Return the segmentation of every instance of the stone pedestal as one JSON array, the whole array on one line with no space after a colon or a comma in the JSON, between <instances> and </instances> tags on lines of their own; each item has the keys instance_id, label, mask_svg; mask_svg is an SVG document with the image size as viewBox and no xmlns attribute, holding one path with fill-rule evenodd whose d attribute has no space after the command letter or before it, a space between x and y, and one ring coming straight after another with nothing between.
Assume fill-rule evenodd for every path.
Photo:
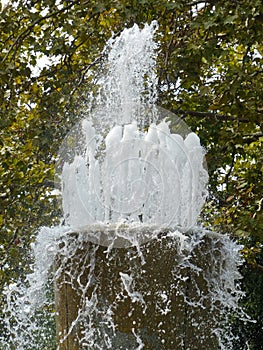
<instances>
[{"instance_id":1,"label":"stone pedestal","mask_svg":"<svg viewBox=\"0 0 263 350\"><path fill-rule=\"evenodd\" d=\"M172 234L166 233L146 243L142 247L118 248L108 249L85 240L85 233L71 234L61 244L61 255L57 256L56 272L59 272L56 282L57 338L60 350L100 349L129 350L137 349L154 350L208 350L218 349L218 342L214 332L219 323L220 315L220 304L215 299L214 288L217 280L220 285L221 253L222 241L219 235L212 233L199 234L195 232L183 235L178 232Z\"/></svg>"}]
</instances>

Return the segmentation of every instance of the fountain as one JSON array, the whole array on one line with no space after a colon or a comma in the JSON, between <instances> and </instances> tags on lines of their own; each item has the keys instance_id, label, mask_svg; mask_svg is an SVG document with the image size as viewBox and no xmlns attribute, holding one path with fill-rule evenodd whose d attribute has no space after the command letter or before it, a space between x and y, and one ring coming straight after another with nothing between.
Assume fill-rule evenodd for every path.
<instances>
[{"instance_id":1,"label":"fountain","mask_svg":"<svg viewBox=\"0 0 263 350\"><path fill-rule=\"evenodd\" d=\"M89 349L140 350L231 349L231 334L226 331L229 315L243 315L237 304L242 294L238 286L239 278L238 267L241 263L239 252L240 247L227 236L206 230L197 225L198 217L207 195L206 185L209 178L204 163L204 152L199 139L179 118L156 106L157 99L155 66L157 51L157 46L153 38L158 24L154 22L141 29L136 25L132 28L124 30L117 38L108 40L105 50L107 57L106 69L98 83L98 91L92 107L85 111L85 117L66 137L61 147L57 164L57 177L60 182L61 201L64 214L63 223L57 227L40 229L32 249L35 259L32 273L25 280L9 286L6 290L6 328L4 336L0 337L0 344L6 349L51 349L68 350ZM175 125L171 132L167 118L173 119ZM56 322L56 337L54 332Z\"/></svg>"}]
</instances>

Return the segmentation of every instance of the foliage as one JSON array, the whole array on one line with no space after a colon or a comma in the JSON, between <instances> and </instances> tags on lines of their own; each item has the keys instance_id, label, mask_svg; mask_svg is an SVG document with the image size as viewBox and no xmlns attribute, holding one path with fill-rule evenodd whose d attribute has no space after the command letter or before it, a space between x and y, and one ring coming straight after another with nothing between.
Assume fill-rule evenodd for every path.
<instances>
[{"instance_id":1,"label":"foliage","mask_svg":"<svg viewBox=\"0 0 263 350\"><path fill-rule=\"evenodd\" d=\"M12 2L0 12L0 158L0 214L1 288L14 280L25 271L29 259L28 250L38 226L56 224L59 213L53 190L54 164L59 146L66 133L77 120L75 111L94 87L92 82L98 71L102 59L101 50L113 31L117 33L135 22L141 24L157 19L159 23L159 33L160 51L158 63L159 91L159 104L181 116L199 135L207 151L211 196L203 214L208 225L230 233L244 244L243 252L246 259L245 286L259 300L256 305L249 296L246 304L256 319L263 303L261 290L257 286L257 278L262 279L263 210L262 185L263 160L262 155L263 132L262 107L262 39L263 5L261 0L210 0L205 2L196 0L139 0L87 1L38 0L20 0ZM257 344L253 332L249 331L252 345ZM42 59L50 63L41 67Z\"/></svg>"}]
</instances>

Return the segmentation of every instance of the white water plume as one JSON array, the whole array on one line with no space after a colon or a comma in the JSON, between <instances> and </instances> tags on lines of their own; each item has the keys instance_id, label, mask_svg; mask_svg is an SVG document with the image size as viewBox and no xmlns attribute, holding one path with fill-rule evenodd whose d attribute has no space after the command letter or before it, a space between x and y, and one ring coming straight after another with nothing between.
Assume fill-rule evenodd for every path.
<instances>
[{"instance_id":1,"label":"white water plume","mask_svg":"<svg viewBox=\"0 0 263 350\"><path fill-rule=\"evenodd\" d=\"M199 138L193 133L189 133L185 140L179 135L170 133L168 124L164 121L157 125L151 124L147 132L140 131L135 122L124 126L117 125L110 130L105 139L105 144L103 152L96 140L96 131L90 122L83 120L79 133L83 132L86 146L82 155L77 154L71 163L66 162L63 167L61 178L63 184L62 188L63 208L66 222L70 227L72 231L89 231L92 240L96 239L96 226L105 224L109 231L129 225L136 228L138 232L142 227L142 233L147 226L153 228L174 227L180 226L186 231L195 225L206 196L207 171L203 167L204 151L200 144ZM102 237L97 237L97 242L107 246L110 242ZM144 240L144 234L140 239ZM115 246L119 243L115 241Z\"/></svg>"},{"instance_id":2,"label":"white water plume","mask_svg":"<svg viewBox=\"0 0 263 350\"><path fill-rule=\"evenodd\" d=\"M124 29L122 33L115 38L113 36L108 42L104 51L107 55L107 60L105 70L98 83L99 90L95 101L100 113L107 113L106 117L100 118L100 114L98 114L100 128L105 125L111 127L117 124L123 125L136 121L141 127L155 121L156 121L155 108L157 97L157 75L155 70L158 46L154 39L154 35L158 27L157 21L153 21L150 25L146 24L141 30L136 23L131 29ZM144 113L144 109L148 109L148 115ZM93 119L97 118L93 115Z\"/></svg>"}]
</instances>

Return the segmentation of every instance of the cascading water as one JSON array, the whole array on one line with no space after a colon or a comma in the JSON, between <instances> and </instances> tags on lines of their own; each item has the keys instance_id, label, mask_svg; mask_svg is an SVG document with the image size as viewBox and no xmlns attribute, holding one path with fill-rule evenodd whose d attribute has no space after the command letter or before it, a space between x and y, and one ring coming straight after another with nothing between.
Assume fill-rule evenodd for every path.
<instances>
[{"instance_id":1,"label":"cascading water","mask_svg":"<svg viewBox=\"0 0 263 350\"><path fill-rule=\"evenodd\" d=\"M238 314L243 315L237 304L242 293L238 287L240 258L238 253L240 247L226 236L197 227L197 219L206 197L207 172L203 165L204 151L197 136L188 129L186 125L170 113L156 106L156 89L157 79L155 73L157 46L153 39L158 24L154 22L140 30L138 26L123 31L120 36L109 41L105 50L108 56L107 69L98 81L98 93L94 102L95 107L87 113L86 118L71 131L61 147L57 170L57 174L61 182L62 205L64 214L64 224L58 227L40 229L32 249L35 259L33 271L24 281L9 286L6 290L6 332L0 339L0 343L4 349L68 349L124 349L128 350L151 349L162 350L189 349L231 349L231 335L225 331L229 315ZM178 122L176 130L170 131L168 121L162 120L165 115ZM54 330L55 318L57 328L55 337ZM55 298L51 290L55 284Z\"/></svg>"},{"instance_id":2,"label":"cascading water","mask_svg":"<svg viewBox=\"0 0 263 350\"><path fill-rule=\"evenodd\" d=\"M96 141L96 131L90 121L84 120L78 133L83 132L87 149L76 155L71 163L64 163L61 177L63 185L63 208L66 222L74 232L85 231L92 241L105 245L113 244L117 245L130 244L132 239L141 241L150 238L149 236L168 227L183 227L186 231L195 224L206 195L206 189L207 173L202 164L203 151L198 138L194 133L189 133L185 140L179 134L171 134L167 123L163 121L159 125L151 124L147 132L140 131L135 122L124 126L116 125L107 134L103 151ZM115 235L117 229L119 235ZM97 231L101 232L99 236Z\"/></svg>"}]
</instances>

